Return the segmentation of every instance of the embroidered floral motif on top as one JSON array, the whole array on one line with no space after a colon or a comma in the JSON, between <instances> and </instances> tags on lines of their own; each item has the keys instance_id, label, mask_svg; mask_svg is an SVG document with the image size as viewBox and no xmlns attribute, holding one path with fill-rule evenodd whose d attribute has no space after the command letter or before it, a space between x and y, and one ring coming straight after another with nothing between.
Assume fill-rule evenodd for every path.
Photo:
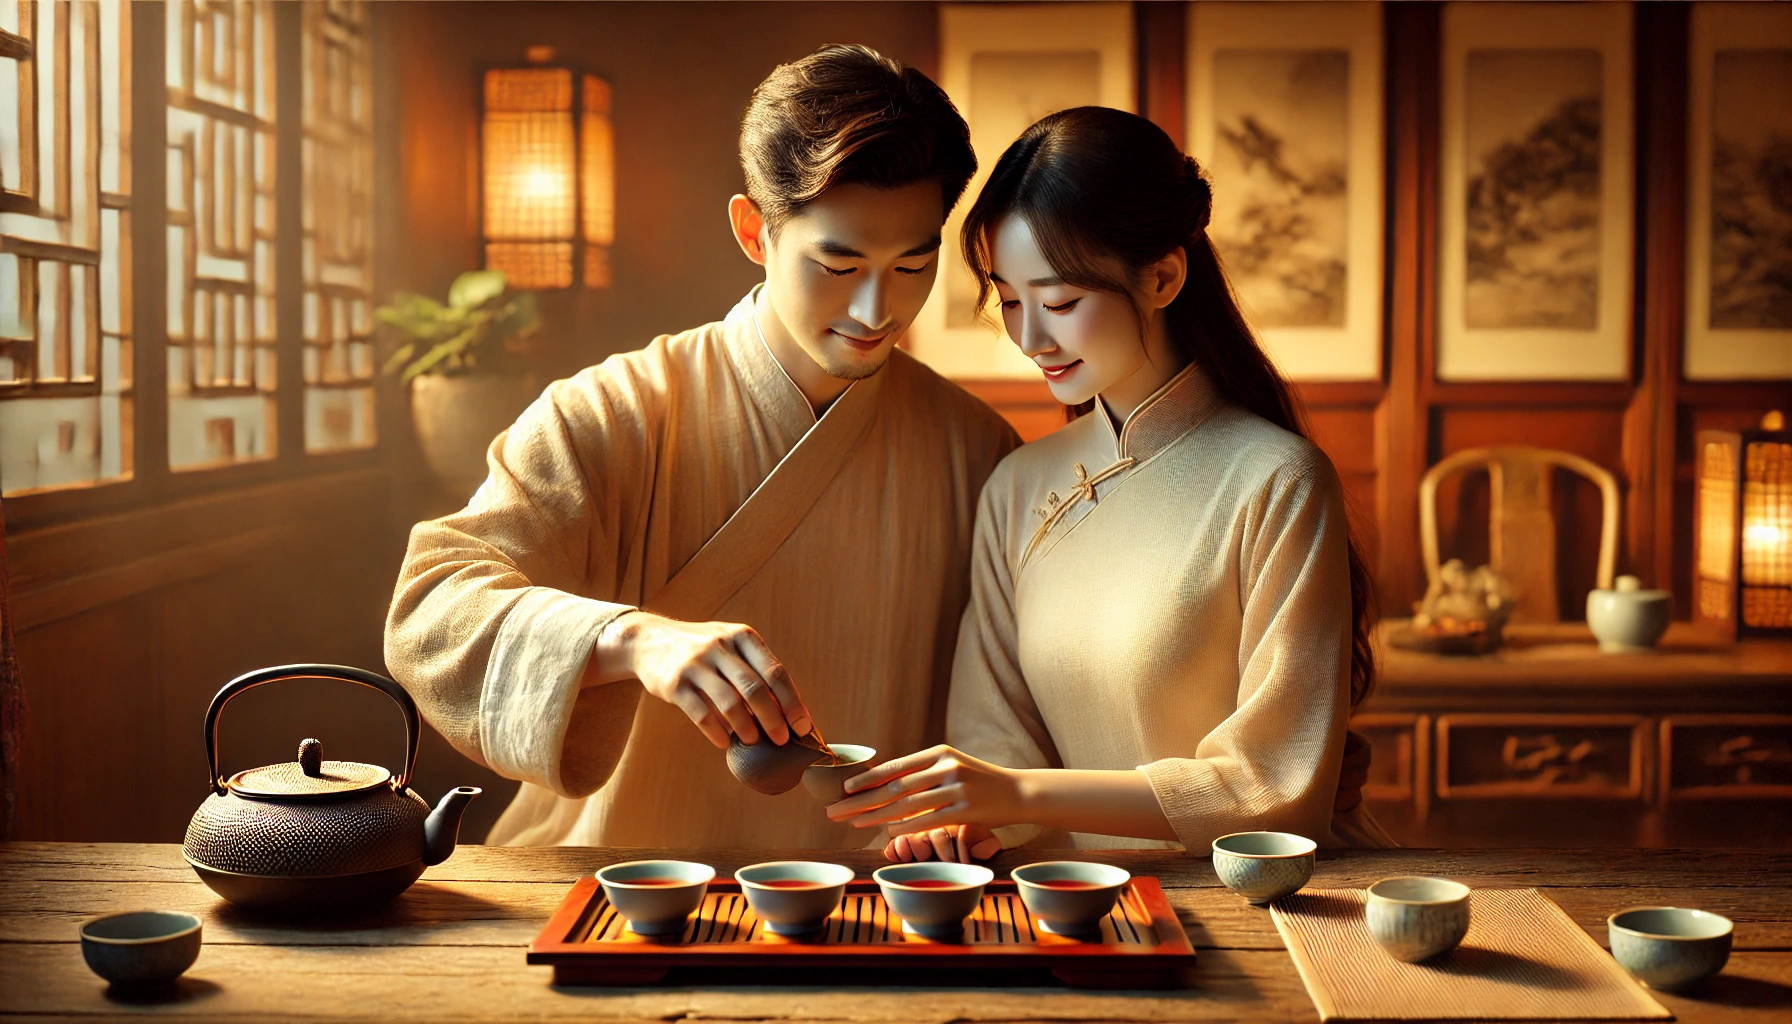
<instances>
[{"instance_id":1,"label":"embroidered floral motif on top","mask_svg":"<svg viewBox=\"0 0 1792 1024\"><path fill-rule=\"evenodd\" d=\"M1134 465L1136 460L1131 457L1124 457L1093 476L1089 475L1084 465L1080 462L1073 464L1076 480L1070 493L1070 499L1061 501L1055 491L1048 495L1048 502L1052 507L1050 511L1035 509L1035 513L1044 516L1044 520L1039 526L1027 545L1021 559L1023 565L1027 562L1044 538L1068 513L1070 509L1085 501L1093 504L1097 502L1096 486L1115 476Z\"/></svg>"}]
</instances>

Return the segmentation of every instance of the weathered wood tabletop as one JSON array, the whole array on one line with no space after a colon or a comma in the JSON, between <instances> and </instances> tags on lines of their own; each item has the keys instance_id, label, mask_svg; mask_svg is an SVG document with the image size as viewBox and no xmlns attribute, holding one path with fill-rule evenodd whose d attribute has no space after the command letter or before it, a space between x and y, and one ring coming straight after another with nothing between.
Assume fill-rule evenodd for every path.
<instances>
[{"instance_id":1,"label":"weathered wood tabletop","mask_svg":"<svg viewBox=\"0 0 1792 1024\"><path fill-rule=\"evenodd\" d=\"M609 1021L723 1020L880 1021L1315 1021L1318 1017L1268 915L1220 887L1207 859L1142 852L1104 852L1100 858L1160 879L1197 949L1197 964L1184 991L1090 992L1053 987L957 987L913 981L903 986L844 985L837 976L786 980L777 987L705 984L700 977L650 989L555 989L548 968L526 966L523 952L578 876L617 860L674 855L713 863L720 871L801 852L462 848L391 905L366 920L326 925L269 924L229 907L201 884L172 845L0 844L0 1017L114 1019L144 1013L204 1020L533 1020L569 1018ZM1724 973L1690 996L1657 995L1683 1022L1792 1021L1792 854L1748 851L1397 851L1322 851L1314 886L1359 886L1396 873L1442 875L1479 887L1539 887L1603 945L1608 913L1633 905L1667 904L1716 910L1735 920L1735 950ZM152 999L119 996L84 967L76 927L87 916L128 909L169 909L195 912L205 920L205 949L177 988ZM881 861L873 853L827 853L867 873ZM998 870L1057 854L1020 850L1000 856Z\"/></svg>"}]
</instances>

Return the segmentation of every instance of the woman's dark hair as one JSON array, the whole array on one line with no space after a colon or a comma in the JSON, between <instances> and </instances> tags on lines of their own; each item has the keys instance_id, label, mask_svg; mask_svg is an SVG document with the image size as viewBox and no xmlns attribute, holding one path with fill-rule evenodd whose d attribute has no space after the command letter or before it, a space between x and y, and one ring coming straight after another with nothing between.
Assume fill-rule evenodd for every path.
<instances>
[{"instance_id":1,"label":"woman's dark hair","mask_svg":"<svg viewBox=\"0 0 1792 1024\"><path fill-rule=\"evenodd\" d=\"M796 61L778 66L755 90L743 118L739 147L748 196L757 204L768 226L775 233L792 214L836 185L859 183L886 190L934 178L940 182L945 214L957 203L977 167L968 127L941 88L920 72L862 45L831 44Z\"/></svg>"},{"instance_id":2,"label":"woman's dark hair","mask_svg":"<svg viewBox=\"0 0 1792 1024\"><path fill-rule=\"evenodd\" d=\"M983 308L992 288L991 234L1000 220L1011 214L1023 217L1047 261L1064 281L1078 287L1123 296L1134 303L1143 330L1148 315L1138 301L1134 281L1111 271L1114 261L1134 276L1180 247L1186 251L1189 272L1182 290L1164 312L1170 341L1184 357L1201 368L1223 398L1291 432L1309 438L1302 404L1259 344L1243 316L1206 230L1212 210L1212 187L1196 162L1182 153L1163 130L1143 117L1109 108L1080 106L1049 115L1031 126L1003 154L967 215L962 235L964 255L979 283L979 308ZM1373 684L1373 583L1353 530L1347 542L1352 614L1350 689L1353 710L1368 696ZM1088 405L1067 410L1072 419Z\"/></svg>"}]
</instances>

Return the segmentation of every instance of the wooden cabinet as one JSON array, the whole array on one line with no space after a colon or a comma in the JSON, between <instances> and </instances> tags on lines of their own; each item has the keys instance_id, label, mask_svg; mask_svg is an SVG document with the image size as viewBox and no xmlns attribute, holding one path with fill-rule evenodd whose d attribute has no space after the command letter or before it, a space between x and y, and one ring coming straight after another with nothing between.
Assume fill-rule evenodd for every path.
<instances>
[{"instance_id":1,"label":"wooden cabinet","mask_svg":"<svg viewBox=\"0 0 1792 1024\"><path fill-rule=\"evenodd\" d=\"M1453 658L1381 648L1377 688L1351 725L1370 740L1375 755L1364 799L1391 833L1414 846L1756 846L1792 848L1792 642L1764 640L1722 644L1678 623L1653 654L1603 655L1578 623L1512 628L1507 647L1487 657Z\"/></svg>"}]
</instances>

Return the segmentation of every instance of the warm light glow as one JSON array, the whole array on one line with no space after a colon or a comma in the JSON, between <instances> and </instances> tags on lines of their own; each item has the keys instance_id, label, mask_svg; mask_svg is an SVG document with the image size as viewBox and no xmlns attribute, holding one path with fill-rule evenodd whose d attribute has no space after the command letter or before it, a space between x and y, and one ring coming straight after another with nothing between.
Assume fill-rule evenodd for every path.
<instances>
[{"instance_id":1,"label":"warm light glow","mask_svg":"<svg viewBox=\"0 0 1792 1024\"><path fill-rule=\"evenodd\" d=\"M563 288L578 280L594 288L609 285L608 247L613 237L614 173L608 85L599 79L563 68L535 67L486 72L482 126L482 214L486 266L504 271L513 286L521 288ZM575 266L580 248L584 250L583 268Z\"/></svg>"},{"instance_id":2,"label":"warm light glow","mask_svg":"<svg viewBox=\"0 0 1792 1024\"><path fill-rule=\"evenodd\" d=\"M562 198L565 183L550 170L538 169L529 172L524 176L521 194L526 198L533 200L556 200Z\"/></svg>"},{"instance_id":3,"label":"warm light glow","mask_svg":"<svg viewBox=\"0 0 1792 1024\"><path fill-rule=\"evenodd\" d=\"M1754 523L1746 526L1744 532L1744 542L1746 548L1774 549L1784 545L1788 534L1778 526L1765 523Z\"/></svg>"}]
</instances>

